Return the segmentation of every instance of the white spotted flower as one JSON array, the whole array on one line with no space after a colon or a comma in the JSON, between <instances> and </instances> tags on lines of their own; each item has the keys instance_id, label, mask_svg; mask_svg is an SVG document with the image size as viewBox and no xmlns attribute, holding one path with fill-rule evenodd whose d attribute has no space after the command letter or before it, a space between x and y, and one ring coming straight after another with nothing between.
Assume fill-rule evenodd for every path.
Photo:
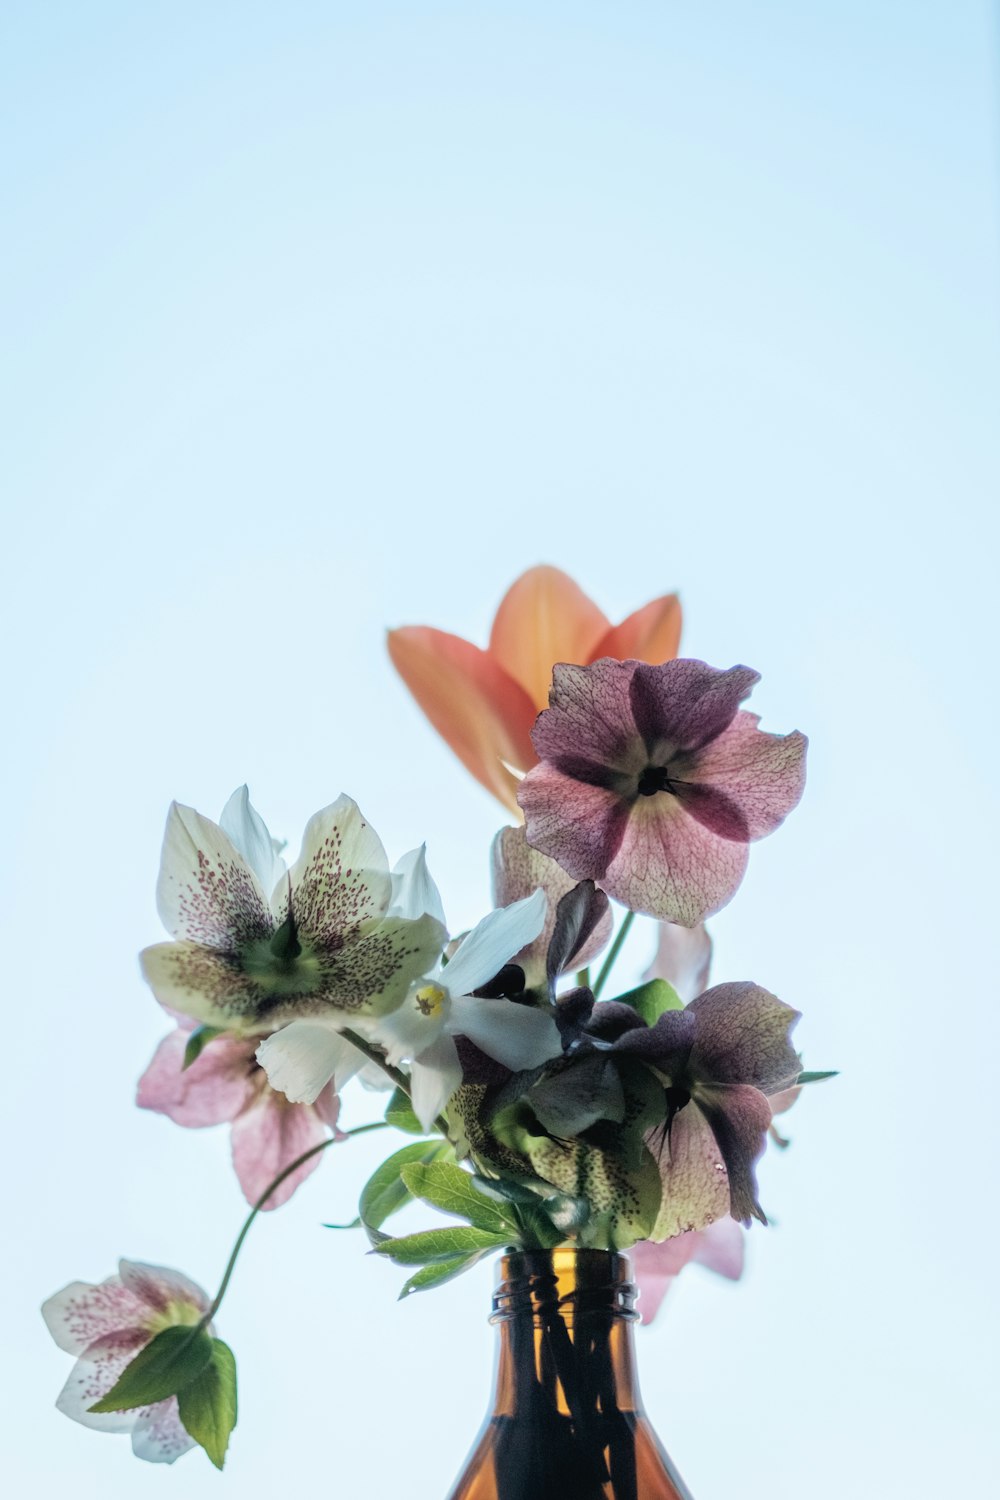
<instances>
[{"instance_id":1,"label":"white spotted flower","mask_svg":"<svg viewBox=\"0 0 1000 1500\"><path fill-rule=\"evenodd\" d=\"M174 803L168 816L157 893L159 914L174 940L147 948L140 957L144 974L160 1004L206 1025L244 1035L269 1031L298 1016L336 1016L347 1026L357 1017L383 1014L404 1002L414 978L426 972L442 950L445 930L435 916L423 913L412 919L390 911L393 886L384 847L353 801L345 795L309 819L297 863L287 872L275 845L242 788L229 801L220 826L189 808Z\"/></svg>"},{"instance_id":2,"label":"white spotted flower","mask_svg":"<svg viewBox=\"0 0 1000 1500\"><path fill-rule=\"evenodd\" d=\"M463 1079L455 1037L468 1037L481 1051L512 1070L528 1069L560 1054L561 1045L554 1021L549 1011L473 993L490 983L509 960L540 934L546 918L546 894L539 889L529 897L492 912L464 937L449 963L430 966L410 986L403 1003L390 1014L360 1018L352 1025L381 1049L392 1066L408 1066L412 1108L428 1131ZM331 1078L339 1079L345 1045L330 1020L298 1019L265 1039L256 1054L272 1085L297 1102L313 1101ZM418 912L441 914L440 898L419 850L397 865L396 910L416 920Z\"/></svg>"}]
</instances>

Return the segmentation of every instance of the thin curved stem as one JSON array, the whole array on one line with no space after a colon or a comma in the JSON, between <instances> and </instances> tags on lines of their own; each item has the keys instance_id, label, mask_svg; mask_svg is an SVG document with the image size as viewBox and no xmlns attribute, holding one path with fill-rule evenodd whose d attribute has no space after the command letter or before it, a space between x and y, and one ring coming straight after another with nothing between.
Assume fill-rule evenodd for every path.
<instances>
[{"instance_id":1,"label":"thin curved stem","mask_svg":"<svg viewBox=\"0 0 1000 1500\"><path fill-rule=\"evenodd\" d=\"M607 956L600 970L593 987L594 998L599 998L633 922L635 915L635 911L629 910L620 925Z\"/></svg>"}]
</instances>

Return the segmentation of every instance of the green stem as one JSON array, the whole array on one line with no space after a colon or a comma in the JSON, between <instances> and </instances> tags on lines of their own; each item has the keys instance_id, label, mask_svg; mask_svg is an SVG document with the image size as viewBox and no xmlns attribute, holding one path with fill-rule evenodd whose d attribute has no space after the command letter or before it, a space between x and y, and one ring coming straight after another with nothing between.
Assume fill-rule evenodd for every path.
<instances>
[{"instance_id":1,"label":"green stem","mask_svg":"<svg viewBox=\"0 0 1000 1500\"><path fill-rule=\"evenodd\" d=\"M349 1029L345 1029L340 1033L349 1043L355 1047L371 1062L379 1066L405 1094L409 1099L410 1095L409 1080L407 1076L388 1063L381 1051L370 1044L355 1032Z\"/></svg>"},{"instance_id":2,"label":"green stem","mask_svg":"<svg viewBox=\"0 0 1000 1500\"><path fill-rule=\"evenodd\" d=\"M254 1205L246 1219L237 1238L227 1264L217 1293L208 1311L202 1319L199 1326L205 1327L216 1314L223 1300L244 1242L255 1219L270 1197L285 1180L307 1161L347 1135L351 1137L387 1127L387 1122L383 1120L357 1126L339 1136L334 1135L314 1146L296 1158L277 1175Z\"/></svg>"},{"instance_id":3,"label":"green stem","mask_svg":"<svg viewBox=\"0 0 1000 1500\"><path fill-rule=\"evenodd\" d=\"M635 913L629 909L620 925L607 956L600 970L593 988L594 997L598 999L617 958L634 919Z\"/></svg>"}]
</instances>

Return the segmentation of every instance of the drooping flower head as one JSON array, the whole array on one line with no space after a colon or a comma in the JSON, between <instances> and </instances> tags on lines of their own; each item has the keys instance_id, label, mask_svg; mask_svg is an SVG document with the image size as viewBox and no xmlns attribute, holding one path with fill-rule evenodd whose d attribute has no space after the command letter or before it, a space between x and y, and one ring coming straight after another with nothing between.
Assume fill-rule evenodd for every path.
<instances>
[{"instance_id":1,"label":"drooping flower head","mask_svg":"<svg viewBox=\"0 0 1000 1500\"><path fill-rule=\"evenodd\" d=\"M242 832L243 853L223 828L189 808L174 804L168 817L157 894L160 916L176 940L147 948L141 956L144 975L162 1005L202 1023L244 1035L269 1031L295 1016L336 1014L351 1017L383 1013L402 1002L414 977L426 971L441 950L444 934L440 922L426 913L414 920L391 913L392 881L383 845L350 798L343 796L309 820L298 860L287 874L275 872L273 845L260 820Z\"/></svg>"},{"instance_id":2,"label":"drooping flower head","mask_svg":"<svg viewBox=\"0 0 1000 1500\"><path fill-rule=\"evenodd\" d=\"M127 1365L156 1335L173 1326L196 1326L209 1311L210 1301L201 1288L180 1273L167 1268L121 1260L118 1274L97 1285L74 1282L44 1302L42 1313L50 1333L60 1348L78 1358L55 1405L72 1420L99 1431L131 1434L132 1448L137 1457L153 1462L171 1463L196 1444L181 1423L176 1395L141 1408L99 1414L89 1410L112 1390Z\"/></svg>"},{"instance_id":3,"label":"drooping flower head","mask_svg":"<svg viewBox=\"0 0 1000 1500\"><path fill-rule=\"evenodd\" d=\"M745 666L722 672L697 661L675 660L657 666L606 659L584 667L562 664L555 666L549 707L540 715L531 736L541 761L522 781L517 796L525 816L528 843L554 858L573 878L597 880L608 894L634 910L692 927L725 904L735 892L746 868L749 842L772 832L799 800L804 782L805 737L796 732L782 737L759 731L757 717L738 708L759 677Z\"/></svg>"},{"instance_id":4,"label":"drooping flower head","mask_svg":"<svg viewBox=\"0 0 1000 1500\"><path fill-rule=\"evenodd\" d=\"M604 656L662 662L677 655L681 628L681 608L676 594L655 599L614 626L569 576L551 565L528 569L511 586L497 610L486 651L457 636L426 626L407 626L389 632L388 645L393 663L424 713L470 772L507 807L517 814L517 775L535 764L537 757L529 734L536 716L546 705L553 665L558 662L588 663Z\"/></svg>"}]
</instances>

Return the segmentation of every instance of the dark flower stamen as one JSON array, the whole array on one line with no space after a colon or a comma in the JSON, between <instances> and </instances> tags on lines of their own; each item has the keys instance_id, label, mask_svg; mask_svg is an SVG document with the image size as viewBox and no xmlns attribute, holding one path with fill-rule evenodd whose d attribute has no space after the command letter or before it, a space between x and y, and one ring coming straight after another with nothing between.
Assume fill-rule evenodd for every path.
<instances>
[{"instance_id":1,"label":"dark flower stamen","mask_svg":"<svg viewBox=\"0 0 1000 1500\"><path fill-rule=\"evenodd\" d=\"M637 793L641 796L652 796L658 792L663 791L676 795L675 788L668 775L666 768L661 766L648 766L641 773L638 780Z\"/></svg>"}]
</instances>

